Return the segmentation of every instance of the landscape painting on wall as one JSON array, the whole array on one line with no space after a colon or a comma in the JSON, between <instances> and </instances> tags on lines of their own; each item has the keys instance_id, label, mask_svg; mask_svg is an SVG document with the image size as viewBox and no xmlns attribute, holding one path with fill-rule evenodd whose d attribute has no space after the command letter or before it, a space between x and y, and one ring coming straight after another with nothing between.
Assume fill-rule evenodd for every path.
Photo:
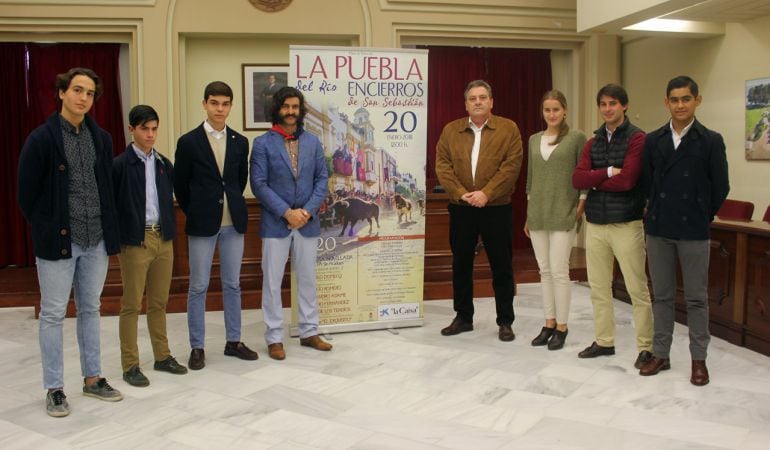
<instances>
[{"instance_id":1,"label":"landscape painting on wall","mask_svg":"<svg viewBox=\"0 0 770 450\"><path fill-rule=\"evenodd\" d=\"M750 80L746 81L746 105L745 154L747 160L770 160L770 77Z\"/></svg>"}]
</instances>

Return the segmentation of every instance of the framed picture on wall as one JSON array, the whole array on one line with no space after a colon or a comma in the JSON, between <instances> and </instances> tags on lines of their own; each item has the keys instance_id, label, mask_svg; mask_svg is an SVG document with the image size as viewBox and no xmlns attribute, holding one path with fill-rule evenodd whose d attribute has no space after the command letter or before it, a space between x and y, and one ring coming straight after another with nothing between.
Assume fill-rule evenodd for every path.
<instances>
[{"instance_id":1,"label":"framed picture on wall","mask_svg":"<svg viewBox=\"0 0 770 450\"><path fill-rule=\"evenodd\" d=\"M746 126L745 155L747 160L770 160L770 77L764 78L749 80L746 83Z\"/></svg>"},{"instance_id":2,"label":"framed picture on wall","mask_svg":"<svg viewBox=\"0 0 770 450\"><path fill-rule=\"evenodd\" d=\"M272 127L271 108L273 95L282 87L287 86L288 74L288 65L242 64L243 96L243 124L244 130L250 131L267 129Z\"/></svg>"}]
</instances>

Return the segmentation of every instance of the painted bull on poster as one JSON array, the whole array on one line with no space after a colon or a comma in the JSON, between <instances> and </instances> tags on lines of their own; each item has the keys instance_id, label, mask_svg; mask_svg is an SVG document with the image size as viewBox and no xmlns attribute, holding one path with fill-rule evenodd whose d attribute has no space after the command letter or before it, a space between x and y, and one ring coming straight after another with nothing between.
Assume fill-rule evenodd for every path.
<instances>
[{"instance_id":1,"label":"painted bull on poster","mask_svg":"<svg viewBox=\"0 0 770 450\"><path fill-rule=\"evenodd\" d=\"M372 202L366 201L353 197L337 200L332 206L335 212L335 216L339 219L342 224L342 228L339 235L343 237L346 227L350 224L348 236L354 236L354 225L359 221L367 220L369 223L369 234L372 234L373 228L372 218L376 221L378 229L380 228L379 221L379 206Z\"/></svg>"}]
</instances>

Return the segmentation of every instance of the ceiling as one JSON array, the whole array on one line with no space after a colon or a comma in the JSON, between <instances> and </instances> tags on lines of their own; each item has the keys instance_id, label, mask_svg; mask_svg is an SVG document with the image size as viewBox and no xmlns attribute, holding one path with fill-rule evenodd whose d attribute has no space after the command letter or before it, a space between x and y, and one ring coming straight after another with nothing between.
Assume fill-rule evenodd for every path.
<instances>
[{"instance_id":1,"label":"ceiling","mask_svg":"<svg viewBox=\"0 0 770 450\"><path fill-rule=\"evenodd\" d=\"M741 22L766 15L770 15L770 1L766 0L714 0L710 1L705 1L685 9L671 13L664 17L667 19L720 22Z\"/></svg>"},{"instance_id":2,"label":"ceiling","mask_svg":"<svg viewBox=\"0 0 770 450\"><path fill-rule=\"evenodd\" d=\"M624 36L643 36L669 34L687 37L709 37L724 34L726 23L747 21L760 17L770 15L770 0L627 0L623 2L616 0L577 0L578 31L616 34Z\"/></svg>"}]
</instances>

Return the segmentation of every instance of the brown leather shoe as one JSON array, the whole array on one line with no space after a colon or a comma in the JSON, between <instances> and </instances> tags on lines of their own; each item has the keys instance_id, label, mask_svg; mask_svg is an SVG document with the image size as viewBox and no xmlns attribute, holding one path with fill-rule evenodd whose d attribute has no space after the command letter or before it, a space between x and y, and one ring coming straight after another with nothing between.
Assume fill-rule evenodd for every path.
<instances>
[{"instance_id":1,"label":"brown leather shoe","mask_svg":"<svg viewBox=\"0 0 770 450\"><path fill-rule=\"evenodd\" d=\"M515 335L512 330L511 325L499 325L499 331L498 336L501 341L508 342L515 340Z\"/></svg>"},{"instance_id":2,"label":"brown leather shoe","mask_svg":"<svg viewBox=\"0 0 770 450\"><path fill-rule=\"evenodd\" d=\"M224 349L224 355L229 356L234 356L239 358L243 360L258 360L258 353L250 349L242 342L230 342L228 341Z\"/></svg>"},{"instance_id":3,"label":"brown leather shoe","mask_svg":"<svg viewBox=\"0 0 770 450\"><path fill-rule=\"evenodd\" d=\"M306 338L301 338L300 341L301 346L305 346L313 348L317 350L324 351L329 351L334 347L330 344L321 339L318 335L314 335Z\"/></svg>"},{"instance_id":4,"label":"brown leather shoe","mask_svg":"<svg viewBox=\"0 0 770 450\"><path fill-rule=\"evenodd\" d=\"M204 349L200 348L201 349L192 349L188 363L188 367L192 370L199 370L205 367L205 356Z\"/></svg>"},{"instance_id":5,"label":"brown leather shoe","mask_svg":"<svg viewBox=\"0 0 770 450\"><path fill-rule=\"evenodd\" d=\"M277 360L284 360L286 356L282 343L274 343L268 345L268 353L270 358Z\"/></svg>"},{"instance_id":6,"label":"brown leather shoe","mask_svg":"<svg viewBox=\"0 0 770 450\"><path fill-rule=\"evenodd\" d=\"M662 370L668 370L671 368L670 364L670 360L667 358L658 358L654 356L643 364L638 373L642 376L650 376L658 374Z\"/></svg>"},{"instance_id":7,"label":"brown leather shoe","mask_svg":"<svg viewBox=\"0 0 770 450\"><path fill-rule=\"evenodd\" d=\"M459 317L455 317L455 318L450 325L442 329L441 332L442 335L447 336L456 335L463 332L472 331L473 329L473 324L462 321Z\"/></svg>"},{"instance_id":8,"label":"brown leather shoe","mask_svg":"<svg viewBox=\"0 0 770 450\"><path fill-rule=\"evenodd\" d=\"M692 360L692 374L690 380L693 385L699 386L703 386L709 383L709 375L708 370L706 366L705 360Z\"/></svg>"},{"instance_id":9,"label":"brown leather shoe","mask_svg":"<svg viewBox=\"0 0 770 450\"><path fill-rule=\"evenodd\" d=\"M639 352L638 356L634 364L635 369L640 369L649 361L653 358L653 354L650 351L644 350L640 352Z\"/></svg>"}]
</instances>

